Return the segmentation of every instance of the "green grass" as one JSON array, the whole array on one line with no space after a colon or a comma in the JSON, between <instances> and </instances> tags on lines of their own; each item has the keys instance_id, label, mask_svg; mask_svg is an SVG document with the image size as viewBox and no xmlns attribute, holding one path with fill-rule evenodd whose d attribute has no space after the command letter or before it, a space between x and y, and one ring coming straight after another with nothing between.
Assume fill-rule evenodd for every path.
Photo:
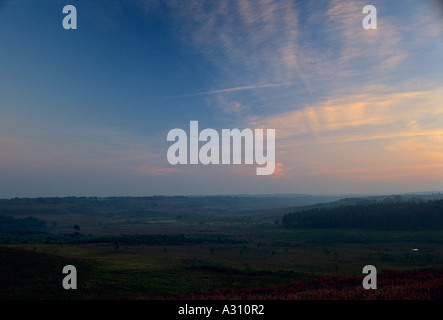
<instances>
[{"instance_id":1,"label":"green grass","mask_svg":"<svg viewBox=\"0 0 443 320\"><path fill-rule=\"evenodd\" d=\"M90 289L82 290L65 290L62 286L62 281L65 276L62 272L64 266L70 264L74 264L81 272L79 279L78 285L87 289L94 276L94 266L86 261L75 259L66 259L62 257L33 251L14 248L8 248L0 247L0 299L31 299L35 300L46 299L81 299L88 298L91 294Z\"/></svg>"}]
</instances>

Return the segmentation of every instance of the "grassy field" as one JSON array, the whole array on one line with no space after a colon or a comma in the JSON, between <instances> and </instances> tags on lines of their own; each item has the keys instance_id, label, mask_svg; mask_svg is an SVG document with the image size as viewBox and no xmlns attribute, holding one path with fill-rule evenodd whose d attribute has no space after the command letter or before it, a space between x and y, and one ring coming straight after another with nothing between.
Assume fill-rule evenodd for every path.
<instances>
[{"instance_id":1,"label":"grassy field","mask_svg":"<svg viewBox=\"0 0 443 320\"><path fill-rule=\"evenodd\" d=\"M1 298L109 298L159 298L174 295L227 288L239 288L277 285L312 279L323 276L341 277L361 275L362 267L368 264L375 265L380 273L386 270L410 270L418 268L443 265L443 247L441 243L443 232L398 232L394 233L324 230L289 231L271 227L267 229L263 226L261 231L252 232L248 227L242 235L234 235L243 241L237 244L218 244L176 245L172 246L152 245L117 246L110 244L82 244L74 245L52 244L16 244L2 245L1 275L10 275L8 285L1 285ZM66 263L78 267L79 289L71 293L61 288L61 282L64 276L61 271ZM23 290L11 292L10 287L26 289L26 295ZM411 251L419 246L420 252Z\"/></svg>"},{"instance_id":2,"label":"grassy field","mask_svg":"<svg viewBox=\"0 0 443 320\"><path fill-rule=\"evenodd\" d=\"M58 222L45 233L33 234L0 234L0 299L170 299L185 294L232 289L279 286L304 281L313 281L320 277L360 277L364 266L370 264L376 266L378 273L382 274L389 270L404 271L422 268L441 268L443 264L443 231L433 230L399 231L351 230L299 230L285 229L278 221L278 215L255 215L248 211L237 214L232 213L204 216L201 211L190 216L184 213L172 214L161 220L158 214L142 217L125 213L125 219L118 213L103 218L100 224L96 216L89 220L85 218L77 235L65 225L76 223L75 214L58 214ZM178 242L126 244L124 240L138 234L163 235L160 239L169 241L167 236L181 235ZM78 290L63 290L63 265L75 265L78 273ZM102 240L115 235L121 236L109 242ZM50 235L54 240L47 242ZM65 239L73 239L69 244Z\"/></svg>"}]
</instances>

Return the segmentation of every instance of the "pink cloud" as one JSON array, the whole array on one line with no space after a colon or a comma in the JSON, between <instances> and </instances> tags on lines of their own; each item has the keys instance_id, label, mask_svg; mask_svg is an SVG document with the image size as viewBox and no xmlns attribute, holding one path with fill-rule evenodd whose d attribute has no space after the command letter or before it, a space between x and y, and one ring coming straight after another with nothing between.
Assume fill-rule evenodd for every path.
<instances>
[{"instance_id":1,"label":"pink cloud","mask_svg":"<svg viewBox=\"0 0 443 320\"><path fill-rule=\"evenodd\" d=\"M286 166L279 162L276 162L275 165L274 173L270 176L273 177L279 178L282 177L287 177L290 175L289 172L292 169Z\"/></svg>"}]
</instances>

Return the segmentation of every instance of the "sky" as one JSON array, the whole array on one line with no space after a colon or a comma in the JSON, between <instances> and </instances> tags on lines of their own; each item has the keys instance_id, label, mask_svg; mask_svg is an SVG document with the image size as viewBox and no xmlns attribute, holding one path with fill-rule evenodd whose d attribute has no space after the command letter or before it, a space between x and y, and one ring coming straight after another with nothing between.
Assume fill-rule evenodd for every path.
<instances>
[{"instance_id":1,"label":"sky","mask_svg":"<svg viewBox=\"0 0 443 320\"><path fill-rule=\"evenodd\" d=\"M0 0L0 198L62 196L122 196L291 193L316 194L366 194L441 191L443 187L443 4L440 0L367 1L199 0L62 1L58 0L28 1ZM256 164L170 165L166 153L173 143L167 140L168 132L177 127L189 132L190 121L198 121L200 129L275 129L275 169L272 175L256 176ZM62 22L67 15L62 12L64 5L74 5L77 11L77 29L64 30ZM369 3L377 8L377 29L364 29L362 23L366 15L362 10Z\"/></svg>"}]
</instances>

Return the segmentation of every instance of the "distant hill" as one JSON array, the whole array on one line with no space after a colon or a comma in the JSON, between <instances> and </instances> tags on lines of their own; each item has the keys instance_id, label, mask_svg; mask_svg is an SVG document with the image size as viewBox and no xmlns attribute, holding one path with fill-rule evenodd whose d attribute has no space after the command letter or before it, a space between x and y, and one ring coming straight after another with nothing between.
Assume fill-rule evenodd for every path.
<instances>
[{"instance_id":1,"label":"distant hill","mask_svg":"<svg viewBox=\"0 0 443 320\"><path fill-rule=\"evenodd\" d=\"M425 194L358 196L318 195L294 194L196 196L157 196L135 197L76 197L24 198L4 199L0 200L0 216L7 216L23 220L30 216L40 220L46 221L50 232L72 232L73 225L79 225L84 230L92 231L101 230L106 226L118 227L125 226L141 227L160 222L175 222L180 221L180 224L213 222L264 223L272 223L280 221L281 217L289 212L295 212L314 209L328 209L344 206L377 203L418 202L439 199L443 199L443 193ZM21 228L17 226L8 230L28 230L28 227ZM12 220L5 220L5 226L10 225ZM32 225L35 221L29 220L28 225Z\"/></svg>"},{"instance_id":2,"label":"distant hill","mask_svg":"<svg viewBox=\"0 0 443 320\"><path fill-rule=\"evenodd\" d=\"M434 193L416 193L393 195L362 196L360 197L350 197L339 199L341 200L327 202L304 206L299 206L291 209L291 211L301 211L313 209L329 209L343 206L362 205L380 203L387 203L410 202L418 202L416 203L425 202L431 200L439 200L443 199L443 193L438 192Z\"/></svg>"}]
</instances>

